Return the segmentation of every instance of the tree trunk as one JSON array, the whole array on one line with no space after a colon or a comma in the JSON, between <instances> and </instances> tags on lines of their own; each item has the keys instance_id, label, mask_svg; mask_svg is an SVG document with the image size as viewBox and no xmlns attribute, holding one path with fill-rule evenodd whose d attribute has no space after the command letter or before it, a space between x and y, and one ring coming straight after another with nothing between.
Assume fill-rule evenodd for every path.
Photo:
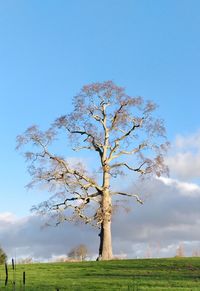
<instances>
[{"instance_id":1,"label":"tree trunk","mask_svg":"<svg viewBox=\"0 0 200 291\"><path fill-rule=\"evenodd\" d=\"M100 240L99 255L98 260L111 260L113 256L112 251L112 244L111 229L112 207L112 201L110 193L110 167L108 163L107 155L107 151L109 144L109 132L107 127L106 126L106 116L104 119L105 136L105 140L103 153L102 157L103 175L103 181L102 185L103 189L102 194L101 209L101 213L102 217L101 218L102 222L101 223Z\"/></svg>"},{"instance_id":2,"label":"tree trunk","mask_svg":"<svg viewBox=\"0 0 200 291\"><path fill-rule=\"evenodd\" d=\"M100 236L100 241L99 256L98 260L110 260L113 258L112 249L111 231L111 222L107 221L108 222L103 222L102 225Z\"/></svg>"},{"instance_id":3,"label":"tree trunk","mask_svg":"<svg viewBox=\"0 0 200 291\"><path fill-rule=\"evenodd\" d=\"M111 198L109 192L110 191L105 191L105 193L103 193L102 206L102 210L103 220L101 224L101 228L100 235L99 233L100 238L99 255L98 260L109 260L113 258L112 249L112 245L111 226L112 209Z\"/></svg>"}]
</instances>

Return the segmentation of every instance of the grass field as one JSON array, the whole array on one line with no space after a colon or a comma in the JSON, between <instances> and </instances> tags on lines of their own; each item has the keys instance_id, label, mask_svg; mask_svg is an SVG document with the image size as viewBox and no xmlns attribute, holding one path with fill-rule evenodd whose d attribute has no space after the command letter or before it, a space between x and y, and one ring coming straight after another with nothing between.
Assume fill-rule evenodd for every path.
<instances>
[{"instance_id":1,"label":"grass field","mask_svg":"<svg viewBox=\"0 0 200 291\"><path fill-rule=\"evenodd\" d=\"M179 291L200 291L200 258L175 258L171 259L148 259L126 260L122 260L103 262L62 263L34 264L16 266L16 285L15 290L12 284L13 277L12 266L9 266L9 275L7 287L4 287L5 275L4 266L0 266L0 290L6 290L45 291L82 290L128 290L139 291L143 290L160 291L168 290ZM22 275L25 270L26 274L26 285L23 289L22 282Z\"/></svg>"}]
</instances>

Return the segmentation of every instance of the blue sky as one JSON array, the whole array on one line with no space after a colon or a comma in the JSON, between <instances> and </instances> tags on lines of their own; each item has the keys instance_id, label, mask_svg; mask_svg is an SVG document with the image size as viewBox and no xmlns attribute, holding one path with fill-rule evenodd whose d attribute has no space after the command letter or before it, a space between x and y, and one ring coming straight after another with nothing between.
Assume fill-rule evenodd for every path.
<instances>
[{"instance_id":1,"label":"blue sky","mask_svg":"<svg viewBox=\"0 0 200 291\"><path fill-rule=\"evenodd\" d=\"M140 95L145 98L154 100L159 106L159 115L165 119L169 139L173 144L177 135L186 137L198 133L200 128L200 19L199 15L200 5L199 0L122 0L77 0L41 1L37 0L21 1L8 0L0 2L0 130L1 134L0 153L0 176L1 192L0 213L10 212L18 216L28 215L30 207L37 201L42 200L42 194L35 191L28 192L23 188L29 181L24 160L15 150L15 140L17 135L21 133L29 126L36 123L43 127L47 126L58 116L71 110L71 97L77 93L84 84L112 79L116 84L126 87L128 93L134 95ZM194 177L198 183L198 177Z\"/></svg>"},{"instance_id":2,"label":"blue sky","mask_svg":"<svg viewBox=\"0 0 200 291\"><path fill-rule=\"evenodd\" d=\"M35 202L31 194L27 193L28 200L24 199L24 186L28 180L26 174L24 162L15 151L15 137L30 125L36 123L45 127L56 117L70 110L72 96L80 90L81 86L87 83L111 79L118 84L126 87L128 92L133 95L141 95L158 103L160 116L165 119L169 140L173 139L176 134L189 133L197 130L200 117L199 113L200 93L199 79L200 73L200 40L199 35L200 19L198 13L200 6L199 1L124 1L115 0L103 1L2 1L0 5L0 44L0 89L1 107L0 111L1 149L1 187L3 202L6 196L12 198L16 203L1 203L0 211L11 210L17 212L28 211L28 205ZM22 198L26 201L20 203L16 209L17 201Z\"/></svg>"}]
</instances>

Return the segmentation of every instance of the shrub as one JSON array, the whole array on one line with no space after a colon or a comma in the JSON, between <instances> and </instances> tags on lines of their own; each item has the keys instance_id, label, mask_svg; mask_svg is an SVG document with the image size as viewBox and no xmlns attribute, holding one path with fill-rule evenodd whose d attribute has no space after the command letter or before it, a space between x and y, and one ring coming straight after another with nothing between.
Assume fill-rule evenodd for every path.
<instances>
[{"instance_id":1,"label":"shrub","mask_svg":"<svg viewBox=\"0 0 200 291\"><path fill-rule=\"evenodd\" d=\"M0 247L0 264L2 264L6 262L7 258L7 256L3 249Z\"/></svg>"}]
</instances>

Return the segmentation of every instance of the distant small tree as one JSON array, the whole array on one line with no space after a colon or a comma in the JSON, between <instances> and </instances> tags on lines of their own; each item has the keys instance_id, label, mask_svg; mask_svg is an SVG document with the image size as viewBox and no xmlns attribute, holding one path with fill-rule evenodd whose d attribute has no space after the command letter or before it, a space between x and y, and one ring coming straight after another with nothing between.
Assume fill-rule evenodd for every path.
<instances>
[{"instance_id":1,"label":"distant small tree","mask_svg":"<svg viewBox=\"0 0 200 291\"><path fill-rule=\"evenodd\" d=\"M7 256L3 249L0 247L0 264L2 264L6 262L7 258Z\"/></svg>"},{"instance_id":2,"label":"distant small tree","mask_svg":"<svg viewBox=\"0 0 200 291\"><path fill-rule=\"evenodd\" d=\"M145 258L151 258L152 256L152 248L150 244L149 244L146 251L145 256Z\"/></svg>"},{"instance_id":3,"label":"distant small tree","mask_svg":"<svg viewBox=\"0 0 200 291\"><path fill-rule=\"evenodd\" d=\"M29 264L33 263L33 258L31 257L25 257L27 258L23 258L19 260L18 259L18 264Z\"/></svg>"},{"instance_id":4,"label":"distant small tree","mask_svg":"<svg viewBox=\"0 0 200 291\"><path fill-rule=\"evenodd\" d=\"M68 252L68 257L71 258L83 261L84 260L86 259L88 252L87 247L83 244L81 244L76 247L70 250L69 254Z\"/></svg>"},{"instance_id":5,"label":"distant small tree","mask_svg":"<svg viewBox=\"0 0 200 291\"><path fill-rule=\"evenodd\" d=\"M176 257L184 257L185 255L184 247L183 244L180 244L177 249L176 252Z\"/></svg>"},{"instance_id":6,"label":"distant small tree","mask_svg":"<svg viewBox=\"0 0 200 291\"><path fill-rule=\"evenodd\" d=\"M192 257L200 257L200 250L196 249L195 248L192 252Z\"/></svg>"}]
</instances>

